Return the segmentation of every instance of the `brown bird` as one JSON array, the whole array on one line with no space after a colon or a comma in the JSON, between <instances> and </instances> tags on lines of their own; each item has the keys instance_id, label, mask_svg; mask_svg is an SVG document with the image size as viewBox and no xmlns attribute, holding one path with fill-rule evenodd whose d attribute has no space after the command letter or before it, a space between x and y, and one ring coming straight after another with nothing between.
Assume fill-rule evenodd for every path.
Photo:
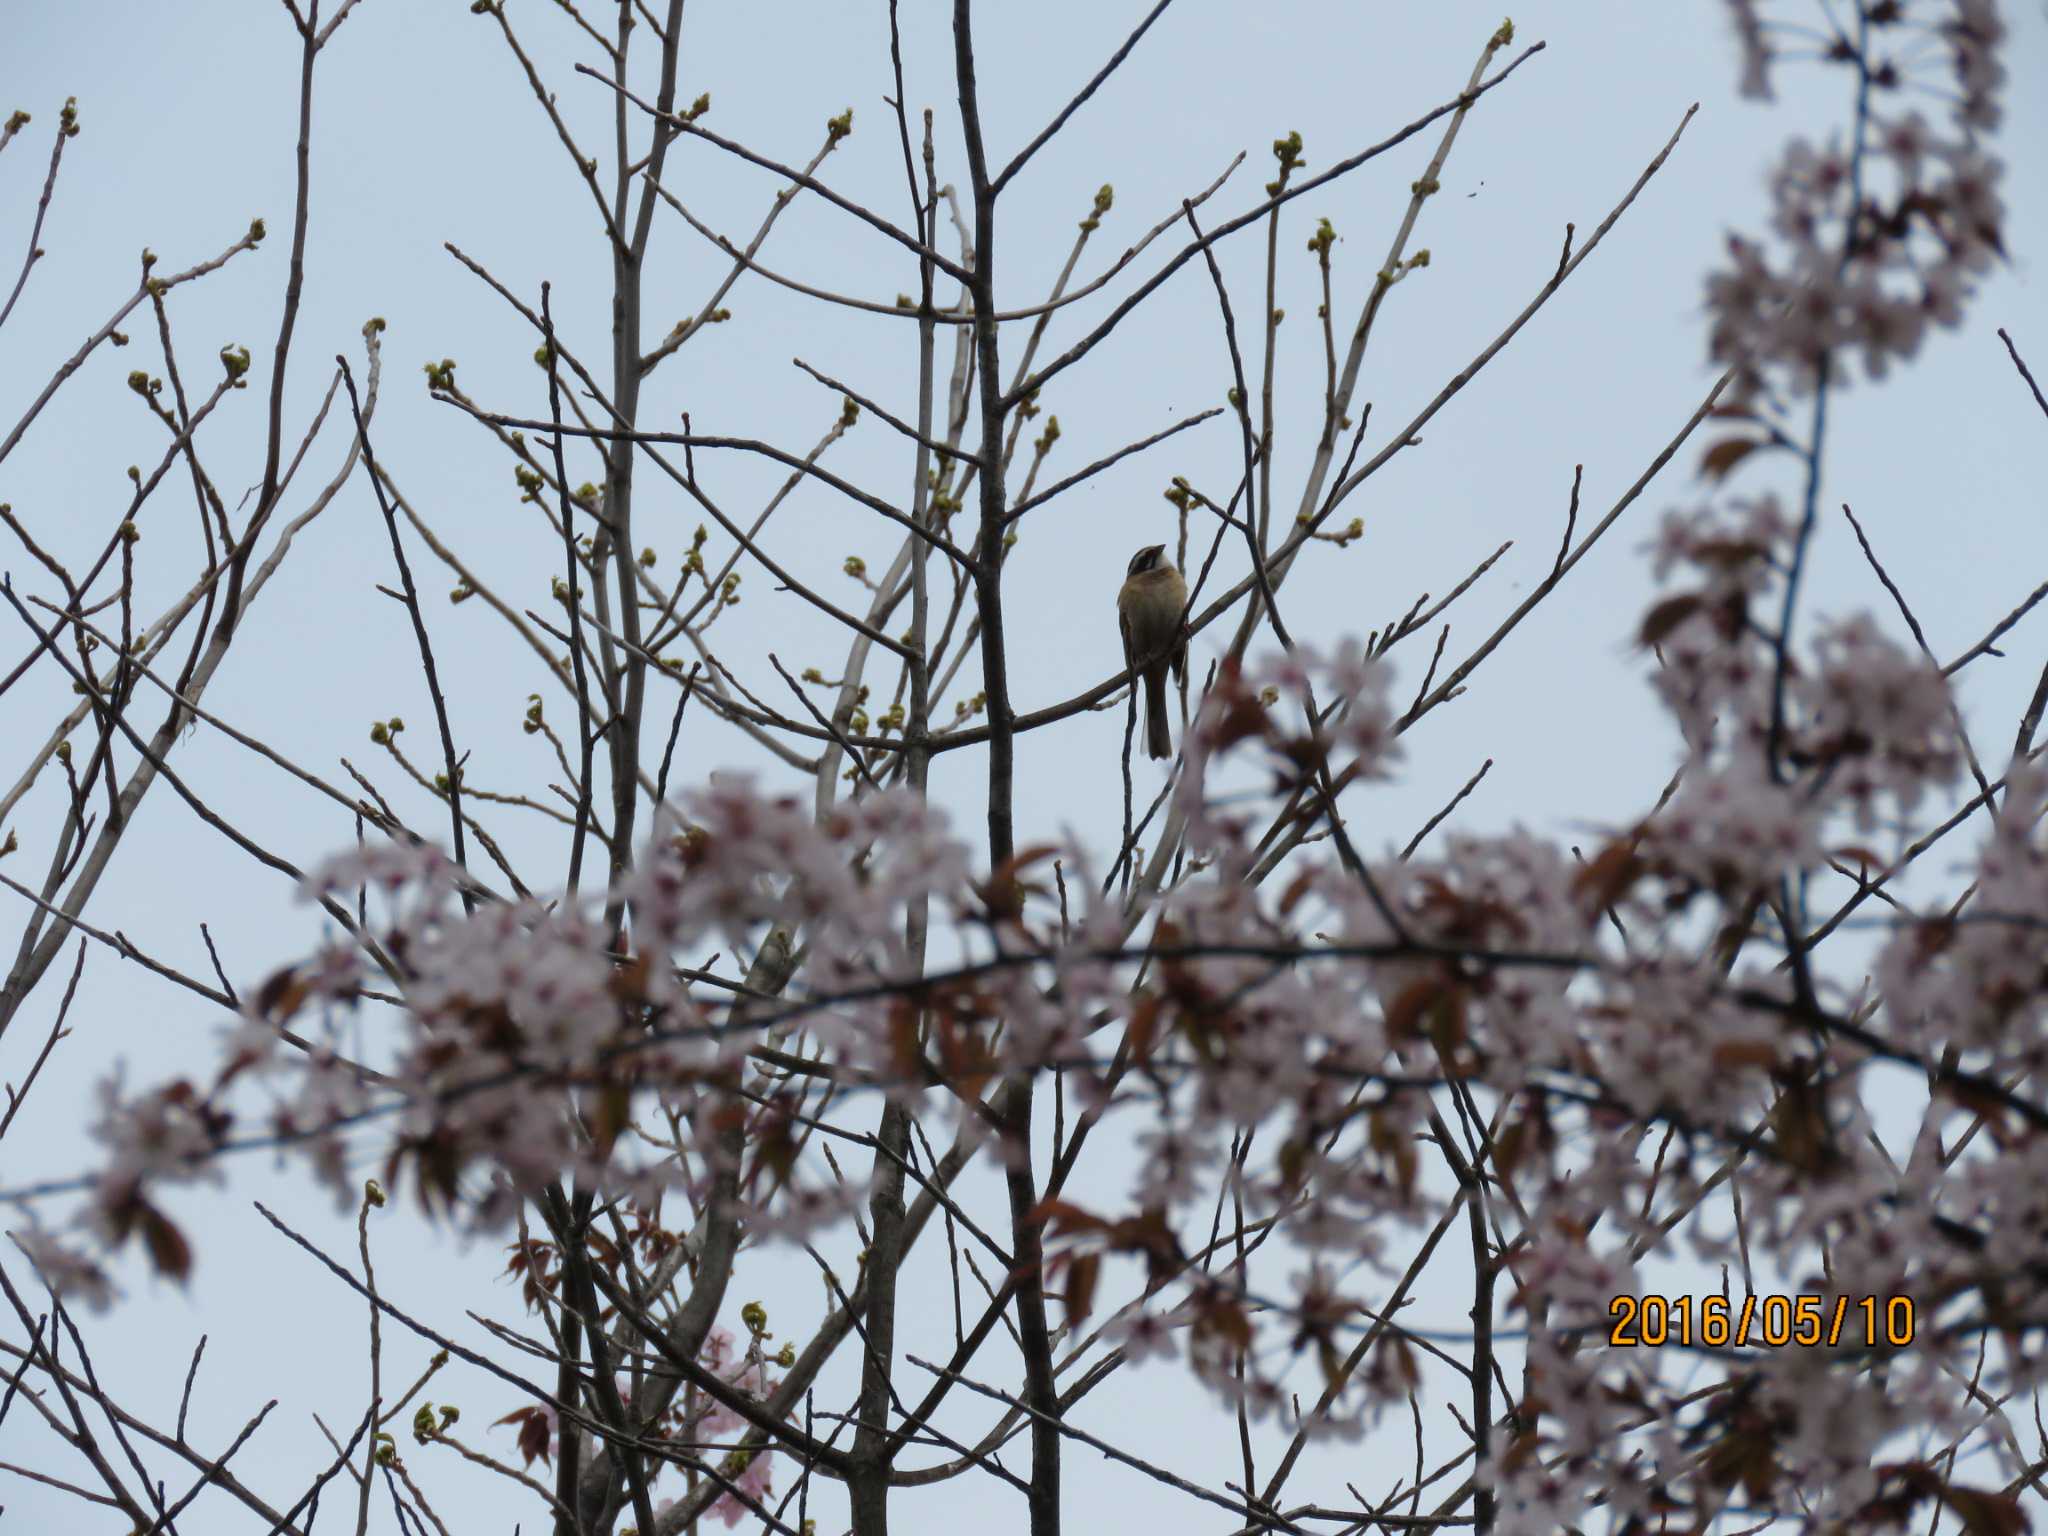
<instances>
[{"instance_id":1,"label":"brown bird","mask_svg":"<svg viewBox=\"0 0 2048 1536\"><path fill-rule=\"evenodd\" d=\"M1173 753L1167 706L1167 673L1170 665L1178 681L1185 682L1186 638L1182 620L1188 592L1181 572L1167 560L1163 543L1141 548L1132 558L1116 600L1126 663L1144 679L1147 752L1152 759L1169 759Z\"/></svg>"}]
</instances>

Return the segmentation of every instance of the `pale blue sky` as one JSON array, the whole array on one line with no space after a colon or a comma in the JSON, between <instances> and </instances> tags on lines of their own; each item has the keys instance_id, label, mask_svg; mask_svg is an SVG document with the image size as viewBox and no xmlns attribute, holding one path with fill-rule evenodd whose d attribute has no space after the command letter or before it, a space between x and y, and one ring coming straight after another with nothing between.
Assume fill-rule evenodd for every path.
<instances>
[{"instance_id":1,"label":"pale blue sky","mask_svg":"<svg viewBox=\"0 0 2048 1536\"><path fill-rule=\"evenodd\" d=\"M1721 5L1543 0L1514 10L1518 41L1549 45L1472 115L1414 241L1433 257L1389 302L1363 375L1378 446L1515 315L1553 269L1567 220L1585 238L1698 100L1703 108L1635 209L1532 326L1350 504L1368 536L1303 566L1282 595L1295 632L1324 640L1382 625L1511 538L1516 548L1453 612L1447 665L1480 641L1550 566L1575 464L1585 464L1582 530L1637 476L1707 391L1701 283L1727 232L1762 227L1767 164L1788 132L1841 119L1835 76L1787 67L1776 109L1737 100L1735 45ZM496 32L458 0L363 0L322 59L316 92L311 251L286 417L302 425L339 350L360 369L362 322L388 320L377 452L420 510L506 591L537 607L558 560L484 433L426 395L421 362L453 356L464 388L489 407L545 415L533 334L440 246L452 240L531 302L549 279L563 336L586 358L601 356L610 271L594 212ZM260 477L261 406L287 251L297 45L281 6L261 0L13 0L0 27L0 105L37 118L0 160L0 267L12 280L65 96L81 111L26 298L0 338L0 429L130 289L145 244L173 271L212 255L262 215L272 238L172 305L188 379L210 384L219 345L248 344L258 366L215 430L210 459L230 503ZM1247 150L1207 222L1254 203L1274 137L1300 130L1312 173L1457 93L1500 8L1180 0L1006 200L997 262L1007 305L1032 303L1051 281L1098 184L1117 199L1081 270L1091 273ZM2048 376L2048 180L2026 163L2006 182L2008 264L1990 276L1964 330L1932 336L1914 367L1840 399L1825 504L1852 503L1946 661L2048 576L2041 496L2048 429L1994 336L2001 324ZM1408 738L1408 774L1363 811L1369 844L1399 846L1490 755L1496 767L1458 822L1588 836L1649 806L1677 752L1630 640L1651 587L1640 548L1665 507L1702 499L1698 439L1457 701ZM253 1158L175 1206L200 1248L197 1276L183 1293L122 1262L130 1299L91 1331L102 1376L143 1414L168 1419L196 1336L212 1336L193 1409L194 1441L220 1447L268 1395L283 1399L241 1469L267 1491L294 1489L328 1454L309 1414L342 1432L362 1411L362 1309L249 1211L256 1195L337 1251L353 1237L302 1181ZM438 758L404 615L371 587L392 577L382 521L360 477L315 526L259 607L207 704L333 778L338 754L397 788L368 724L400 713L415 762ZM849 105L856 131L827 164L832 185L904 219L881 0L694 0L680 94L712 93L711 128L797 163ZM1172 535L1169 474L1225 496L1239 473L1239 440L1223 419L1122 465L1028 521L1011 568L1017 707L1063 699L1116 668L1112 596L1131 548ZM915 354L904 322L823 309L743 279L732 314L655 374L644 419L810 447L839 402L788 364L793 355L912 416ZM315 932L285 884L210 834L160 786L87 916L202 974L205 919L238 986L255 982ZM81 1171L90 1085L119 1057L137 1082L208 1063L216 1024L193 999L93 954L65 1044L6 1142L0 1188ZM1050 477L1222 400L1230 372L1207 276L1195 262L1041 402L1064 428ZM133 348L98 352L0 472L0 499L63 550L99 541L162 437L121 383L130 367L161 368L140 314ZM1282 235L1279 487L1296 490L1323 383L1307 237L1323 215L1337 226L1338 315L1353 316L1437 136L1434 131L1291 208ZM999 162L1037 130L1123 37L1141 5L981 6L985 127ZM553 763L518 727L533 669L480 606L439 602L452 580L414 548L457 734L489 788L542 785ZM1118 711L1020 743L1019 843L1071 826L1100 846L1114 835ZM464 1307L512 1318L494 1241L468 1246L401 1211L377 1218L381 1284L404 1304L480 1344ZM1211 1482L1235 1465L1235 1429L1163 1371L1131 1371L1090 1400L1078 1420ZM179 769L285 855L307 865L353 835L346 819L205 729L180 749ZM763 255L780 270L885 301L916 283L906 254L814 199L798 201ZM781 693L760 652L835 675L843 645L757 572L714 635L753 687ZM775 525L778 553L834 597L858 595L836 568L849 553L885 560L890 532L819 488L804 488ZM715 228L747 236L779 183L687 142L664 180ZM607 154L609 99L549 4L513 12L588 150ZM939 110L941 179L966 179L951 124L950 7L904 0L907 97ZM1963 688L1971 719L1998 760L2039 668L2048 621L2036 615ZM2011 4L2006 158L2048 139L2048 23L2038 3ZM726 262L665 211L653 245L649 337L695 307ZM1807 612L1891 611L1835 509L1822 525ZM779 1251L750 1259L734 1297L767 1296L779 1332L802 1339L820 1304L808 1262ZM1189 1507L1070 1454L1069 1510L1191 1519ZM911 464L900 437L866 420L829 461L855 482L901 497ZM537 1528L535 1507L420 1454L435 1487L462 1490L463 1531ZM472 1376L430 1396L462 1404L468 1437L509 1456L506 1391ZM700 515L646 481L638 527L670 573ZM753 756L698 713L679 750L678 781ZM979 754L943 758L932 785L971 833L980 825ZM748 515L781 478L756 461L709 460L705 480ZM18 1081L57 1004L53 977L0 1053L0 1078ZM1246 231L1220 253L1242 318L1255 312L1263 241ZM492 823L538 883L560 878L550 831ZM0 699L0 739L40 738L54 691ZM77 1507L9 1478L0 1503L34 1530ZM47 798L17 814L16 879L47 858ZM182 550L190 509L166 491L143 545ZM906 1529L961 1514L957 1491L904 1495ZM17 1406L0 1457L33 1462L48 1449ZM428 1351L387 1331L387 1382L408 1382ZM1463 1297L1439 1293L1416 1309L1416 1326L1461 1324ZM331 474L344 441L331 421L300 484ZM1062 347L1106 311L1100 302L1064 315L1048 341ZM1396 652L1407 697L1433 634ZM400 792L416 826L443 827L419 794ZM218 1503L207 1529L248 1528ZM951 1310L927 1298L935 1338ZM1222 641L1196 642L1197 675Z\"/></svg>"}]
</instances>

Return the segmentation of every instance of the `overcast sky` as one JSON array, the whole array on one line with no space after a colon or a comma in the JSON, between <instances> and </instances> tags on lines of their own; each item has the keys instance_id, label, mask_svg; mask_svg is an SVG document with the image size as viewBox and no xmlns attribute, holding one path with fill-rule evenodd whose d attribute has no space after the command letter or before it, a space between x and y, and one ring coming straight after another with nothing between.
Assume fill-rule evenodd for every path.
<instances>
[{"instance_id":1,"label":"overcast sky","mask_svg":"<svg viewBox=\"0 0 2048 1536\"><path fill-rule=\"evenodd\" d=\"M1787 65L1775 108L1742 101L1724 6L1538 0L1513 12L1518 42L1548 45L1471 115L1413 241L1432 261L1393 292L1364 369L1376 449L1496 336L1554 270L1567 221L1587 236L1698 101L1701 112L1630 214L1535 322L1349 504L1366 537L1303 563L1283 592L1294 632L1322 642L1380 627L1511 539L1515 547L1453 611L1445 665L1469 652L1550 568L1579 464L1583 531L1638 477L1708 391L1701 285L1730 232L1763 229L1766 169L1786 136L1843 119L1838 75ZM503 590L538 608L559 558L484 431L427 396L420 364L447 357L486 408L546 415L533 333L442 247L453 241L529 302L551 281L561 334L586 359L603 356L611 274L598 218L492 23L458 0L363 0L322 59L315 93L311 246L286 418L295 442L340 351L361 369L363 322L388 320L376 451L420 511ZM254 387L225 407L208 452L230 503L261 478L262 408L288 250L298 40L275 0L14 0L0 26L0 107L36 117L0 160L0 271L24 248L63 99L80 108L27 293L0 340L0 430L130 290L145 245L173 271L214 255L261 215L271 238L172 303L187 375L210 385L217 347L250 346ZM1212 224L1259 201L1274 138L1299 130L1313 173L1456 95L1501 13L1496 5L1181 0L1005 198L998 272L1006 306L1042 297L1101 183L1117 197L1080 270L1091 274L1247 152L1204 216ZM1961 331L1933 334L1913 367L1840 398L1807 614L1872 610L1903 632L1838 512L1849 501L1948 661L2048 576L2048 427L2006 358L1998 327L2048 376L2048 178L2027 161L2006 181L2008 263L1989 276ZM1631 638L1652 588L1641 548L1665 508L1699 501L1698 438L1455 702L1409 736L1406 776L1350 810L1363 843L1398 847L1490 756L1495 765L1458 824L1592 837L1649 807L1678 757ZM200 1252L182 1292L121 1261L127 1301L88 1333L103 1380L143 1415L168 1420L195 1340L211 1335L191 1415L197 1444L222 1446L267 1397L282 1399L241 1468L265 1492L296 1489L329 1454L310 1415L345 1434L364 1401L362 1309L252 1212L258 1197L334 1251L353 1247L352 1220L259 1156L175 1206ZM366 735L373 719L405 715L415 762L438 759L406 617L372 586L393 579L382 519L358 476L264 594L207 704L325 776L346 755L426 826L443 824ZM782 161L804 162L847 106L856 131L827 164L831 184L905 221L882 0L694 0L678 95L712 94L711 127ZM1118 669L1113 596L1133 548L1175 537L1169 475L1226 497L1240 470L1238 436L1223 418L1127 461L1026 521L1008 575L1017 709L1063 700ZM731 313L653 375L644 422L811 446L840 409L792 356L913 417L915 331L741 280ZM237 985L255 983L319 932L284 881L240 855L158 787L86 915L174 965L206 974L205 920ZM219 1019L102 951L90 955L64 1043L4 1145L0 1189L86 1169L92 1085L118 1060L139 1083L210 1062ZM1193 262L1040 402L1063 426L1048 479L1224 400L1230 369L1208 276ZM122 384L129 368L162 368L140 312L129 350L100 349L0 470L0 498L60 552L98 545L162 438ZM1434 130L1290 208L1282 228L1277 501L1290 512L1321 408L1322 359L1309 237L1321 216L1336 225L1337 314L1349 325L1439 135ZM1124 37L1144 6L1112 2L978 8L985 128L998 163L1037 131ZM534 668L482 605L439 601L454 580L413 552L471 781L524 790L556 774L545 748L518 730ZM385 1292L480 1347L464 1308L520 1321L495 1237L469 1243L401 1209L374 1226ZM1019 845L1071 828L1099 847L1116 835L1118 710L1020 741ZM302 867L353 837L348 818L204 728L177 755L192 783ZM1235 1428L1168 1372L1127 1371L1077 1419L1209 1482L1235 1463ZM887 302L917 283L906 253L813 198L788 212L763 257L788 274ZM713 638L754 689L787 700L763 653L837 676L844 641L753 570ZM822 487L803 487L775 523L777 554L836 600L865 599L839 564L888 559L891 531ZM664 183L715 229L748 236L780 184L698 142L675 148ZM572 68L591 56L552 6L527 0L513 14L582 143L608 156L609 92ZM904 0L906 97L938 111L940 178L966 181L953 120L949 6ZM652 243L648 338L695 309L728 263L667 211ZM1979 740L2008 744L2048 636L2037 614L1962 689ZM2048 19L2012 2L2004 157L2048 138ZM1069 1456L1068 1510L1093 1529L1145 1508L1203 1530L1217 1524L1085 1455ZM763 1295L782 1337L805 1338L823 1299L809 1262L778 1251L749 1258L731 1302ZM531 1500L420 1452L472 1531L537 1527ZM852 481L907 500L904 440L866 419L828 461ZM429 1396L462 1405L468 1438L510 1456L509 1389L472 1374ZM67 697L40 678L0 700L5 778ZM671 576L701 515L647 480L637 526ZM679 749L678 782L759 756L697 713ZM781 478L757 460L699 459L725 505L751 514ZM932 788L977 839L982 756L941 758ZM49 795L16 812L14 878L39 880L56 822ZM1264 242L1248 230L1219 251L1241 322L1257 313ZM0 1078L18 1083L55 1014L54 976L9 1033ZM53 1529L80 1506L13 1478L0 1498L22 1529ZM492 823L527 871L563 869L550 830ZM0 1459L33 1462L51 1450L17 1407L0 1438ZM330 421L287 512L339 464L346 441ZM386 1383L409 1381L431 1349L386 1329ZM1070 345L1129 285L1060 315L1046 344ZM959 1492L938 1488L900 1506L917 1527L962 1514ZM1460 1327L1467 1301L1444 1289L1409 1315L1412 1326ZM1395 652L1405 701L1426 667L1432 634ZM941 1348L951 1315L936 1293L918 1300ZM1195 643L1196 677L1224 644L1222 626ZM217 1503L207 1529L247 1529ZM11 541L0 568L30 574Z\"/></svg>"}]
</instances>

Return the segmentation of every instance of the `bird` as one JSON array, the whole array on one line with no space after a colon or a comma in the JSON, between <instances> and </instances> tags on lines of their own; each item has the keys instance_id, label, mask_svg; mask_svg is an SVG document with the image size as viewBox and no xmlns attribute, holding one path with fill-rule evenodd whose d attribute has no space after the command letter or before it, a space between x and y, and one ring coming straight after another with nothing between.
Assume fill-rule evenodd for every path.
<instances>
[{"instance_id":1,"label":"bird","mask_svg":"<svg viewBox=\"0 0 2048 1536\"><path fill-rule=\"evenodd\" d=\"M1140 548L1133 556L1116 600L1126 665L1144 681L1147 753L1155 761L1170 758L1173 752L1167 709L1166 679L1170 665L1178 681L1185 683L1186 637L1182 620L1188 593L1182 572L1167 560L1163 543Z\"/></svg>"}]
</instances>

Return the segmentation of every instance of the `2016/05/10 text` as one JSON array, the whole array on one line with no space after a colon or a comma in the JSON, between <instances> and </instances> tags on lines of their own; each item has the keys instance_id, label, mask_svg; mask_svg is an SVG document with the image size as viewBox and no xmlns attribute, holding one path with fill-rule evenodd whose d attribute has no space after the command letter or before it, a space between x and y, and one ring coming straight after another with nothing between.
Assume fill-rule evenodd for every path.
<instances>
[{"instance_id":1,"label":"2016/05/10 text","mask_svg":"<svg viewBox=\"0 0 2048 1536\"><path fill-rule=\"evenodd\" d=\"M1751 1294L1736 1308L1726 1296L1616 1296L1609 1302L1611 1347L1706 1346L1838 1346L1846 1336L1851 1345L1902 1347L1912 1344L1915 1328L1914 1302L1905 1296L1828 1299L1817 1295Z\"/></svg>"}]
</instances>

